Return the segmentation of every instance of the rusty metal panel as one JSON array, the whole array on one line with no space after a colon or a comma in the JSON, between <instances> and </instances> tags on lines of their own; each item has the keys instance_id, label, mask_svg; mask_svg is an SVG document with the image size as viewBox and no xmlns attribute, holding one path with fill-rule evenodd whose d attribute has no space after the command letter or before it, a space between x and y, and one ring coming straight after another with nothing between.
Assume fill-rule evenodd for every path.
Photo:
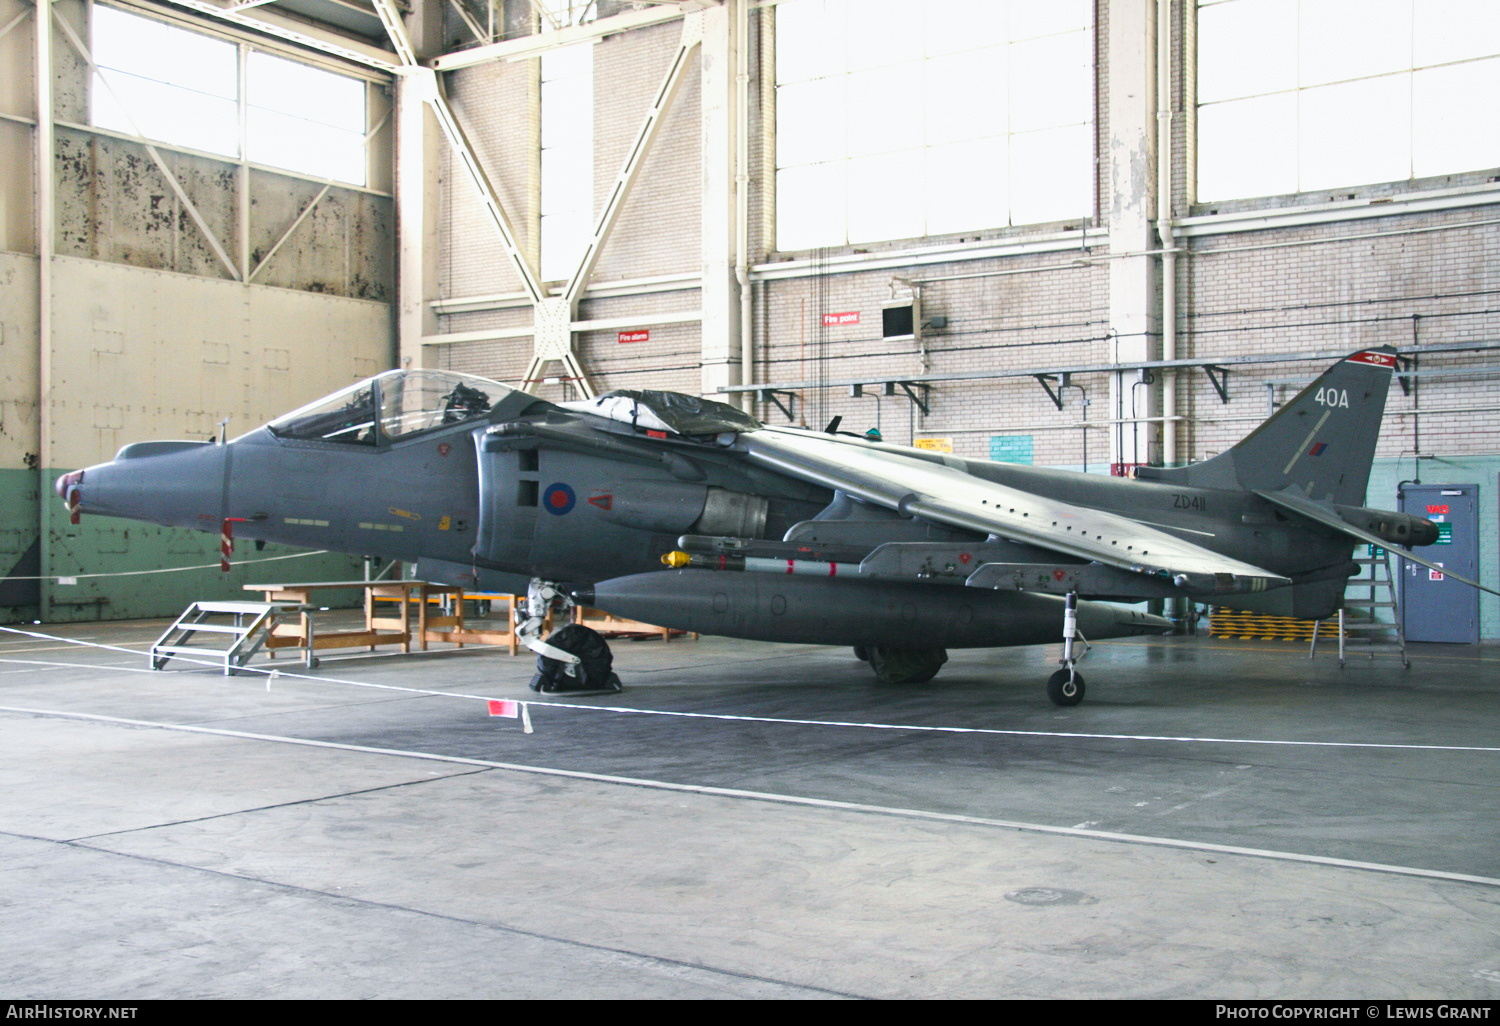
<instances>
[{"instance_id":1,"label":"rusty metal panel","mask_svg":"<svg viewBox=\"0 0 1500 1026\"><path fill-rule=\"evenodd\" d=\"M57 248L59 255L80 256L137 266L221 278L232 276L215 254L213 244L197 225L143 145L107 136L59 128L56 143ZM236 166L160 148L161 157L220 245L228 250L237 231Z\"/></svg>"},{"instance_id":2,"label":"rusty metal panel","mask_svg":"<svg viewBox=\"0 0 1500 1026\"><path fill-rule=\"evenodd\" d=\"M393 202L387 197L335 186L325 189L322 184L256 168L251 170L250 261L255 283L343 297L388 301L394 293L393 257L395 232Z\"/></svg>"},{"instance_id":3,"label":"rusty metal panel","mask_svg":"<svg viewBox=\"0 0 1500 1026\"><path fill-rule=\"evenodd\" d=\"M240 204L242 169L237 164L157 148L176 181L174 189L142 144L105 135L59 128L57 136L57 249L60 254L228 280L235 276L215 251L237 252L242 206L248 208L250 268L236 268L241 275L254 272L253 282L330 295L386 301L394 294L394 210L391 198L356 189L340 188L256 168L249 169L249 204ZM213 237L211 241L177 193L179 188Z\"/></svg>"}]
</instances>

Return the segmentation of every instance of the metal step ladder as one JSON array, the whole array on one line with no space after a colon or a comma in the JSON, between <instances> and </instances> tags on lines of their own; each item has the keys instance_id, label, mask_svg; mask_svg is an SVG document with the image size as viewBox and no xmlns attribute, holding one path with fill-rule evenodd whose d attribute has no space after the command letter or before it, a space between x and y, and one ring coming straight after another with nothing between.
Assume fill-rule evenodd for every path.
<instances>
[{"instance_id":1,"label":"metal step ladder","mask_svg":"<svg viewBox=\"0 0 1500 1026\"><path fill-rule=\"evenodd\" d=\"M1315 623L1308 658L1315 657L1321 626L1337 627L1339 666L1344 668L1351 646L1363 645L1368 658L1373 659L1377 653L1399 656L1404 668L1410 666L1399 603L1391 572L1389 552L1383 548L1366 546L1366 555L1354 557L1354 562L1362 567L1361 573L1348 581L1343 604L1336 617ZM1390 620L1381 619L1381 611L1389 610Z\"/></svg>"},{"instance_id":2,"label":"metal step ladder","mask_svg":"<svg viewBox=\"0 0 1500 1026\"><path fill-rule=\"evenodd\" d=\"M180 656L206 657L222 664L224 675L232 675L249 661L266 643L284 615L301 611L304 607L300 604L245 601L198 601L191 604L150 648L151 669L160 671L170 659ZM217 647L211 644L191 644L199 634L220 640L228 639L228 647ZM310 660L312 648L309 638L307 652Z\"/></svg>"}]
</instances>

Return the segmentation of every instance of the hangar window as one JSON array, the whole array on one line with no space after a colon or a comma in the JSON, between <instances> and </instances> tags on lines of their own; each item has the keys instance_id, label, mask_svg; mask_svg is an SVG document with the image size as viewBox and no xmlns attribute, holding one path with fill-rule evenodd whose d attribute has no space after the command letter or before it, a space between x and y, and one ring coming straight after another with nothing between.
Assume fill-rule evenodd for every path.
<instances>
[{"instance_id":1,"label":"hangar window","mask_svg":"<svg viewBox=\"0 0 1500 1026\"><path fill-rule=\"evenodd\" d=\"M93 54L97 69L94 77L92 122L97 126L149 138L225 156L238 156L237 109L237 47L232 43L103 6L95 6L93 14Z\"/></svg>"},{"instance_id":2,"label":"hangar window","mask_svg":"<svg viewBox=\"0 0 1500 1026\"><path fill-rule=\"evenodd\" d=\"M936 0L916 5L903 0L789 0L776 7L777 247L788 250L917 237L1092 216L1094 204L1094 59L1093 4L1087 0L1061 0L1045 4L1022 0Z\"/></svg>"},{"instance_id":3,"label":"hangar window","mask_svg":"<svg viewBox=\"0 0 1500 1026\"><path fill-rule=\"evenodd\" d=\"M1481 170L1500 166L1500 121L1474 116L1475 99L1500 92L1500 7L1491 0L1200 0L1197 13L1198 199L1208 201L1276 195Z\"/></svg>"},{"instance_id":4,"label":"hangar window","mask_svg":"<svg viewBox=\"0 0 1500 1026\"><path fill-rule=\"evenodd\" d=\"M366 86L363 81L98 4L93 9L92 50L96 68L93 80L91 120L95 126L173 145L358 185L366 183ZM242 61L244 66L245 94L240 91Z\"/></svg>"},{"instance_id":5,"label":"hangar window","mask_svg":"<svg viewBox=\"0 0 1500 1026\"><path fill-rule=\"evenodd\" d=\"M364 185L366 172L365 139L366 115L365 85L362 81L254 50L248 56L245 153L250 161L295 170L321 178Z\"/></svg>"}]
</instances>

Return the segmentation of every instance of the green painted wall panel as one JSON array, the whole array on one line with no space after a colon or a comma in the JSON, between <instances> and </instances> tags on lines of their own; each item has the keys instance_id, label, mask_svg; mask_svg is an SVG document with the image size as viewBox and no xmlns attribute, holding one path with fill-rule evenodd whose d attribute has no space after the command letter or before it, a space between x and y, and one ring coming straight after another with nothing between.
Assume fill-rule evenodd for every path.
<instances>
[{"instance_id":1,"label":"green painted wall panel","mask_svg":"<svg viewBox=\"0 0 1500 1026\"><path fill-rule=\"evenodd\" d=\"M0 606L0 622L38 618L33 596L36 590L34 582L12 579L12 575L22 575L35 569L23 565L23 559L34 547L38 537L37 505L38 473L32 470L0 469L0 575L7 579L0 587L0 600L10 604Z\"/></svg>"},{"instance_id":2,"label":"green painted wall panel","mask_svg":"<svg viewBox=\"0 0 1500 1026\"><path fill-rule=\"evenodd\" d=\"M219 538L216 534L168 528L108 517L84 515L79 525L71 525L61 503L48 489L46 499L55 504L50 517L49 576L42 586L44 608L28 605L0 605L0 622L15 623L40 619L50 622L173 617L193 600L259 597L246 594L245 584L360 579L364 568L359 558L340 554L315 555L273 544L258 552L250 540L237 542L234 566L227 575L219 571ZM0 565L7 574L38 537L37 476L33 471L0 470ZM48 473L49 482L61 472Z\"/></svg>"}]
</instances>

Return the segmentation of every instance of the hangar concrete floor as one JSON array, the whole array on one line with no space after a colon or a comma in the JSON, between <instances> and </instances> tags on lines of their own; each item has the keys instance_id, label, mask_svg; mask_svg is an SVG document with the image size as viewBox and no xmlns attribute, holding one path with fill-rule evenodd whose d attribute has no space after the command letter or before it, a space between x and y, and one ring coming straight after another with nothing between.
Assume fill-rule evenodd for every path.
<instances>
[{"instance_id":1,"label":"hangar concrete floor","mask_svg":"<svg viewBox=\"0 0 1500 1026\"><path fill-rule=\"evenodd\" d=\"M277 678L188 667L151 673L142 651L163 625L131 622L36 629L60 639L0 635L0 989L9 998L961 998L1500 998L1500 647L1415 646L1410 671L1394 660L1309 661L1301 644L1181 638L1100 643L1084 663L1090 695L1078 708L1053 708L1041 690L1057 648L956 653L938 680L922 687L880 687L847 651L726 641L615 642L623 694L536 701L523 722L489 715L485 699L529 699L530 658L474 649L327 658L308 680L285 658Z\"/></svg>"}]
</instances>

